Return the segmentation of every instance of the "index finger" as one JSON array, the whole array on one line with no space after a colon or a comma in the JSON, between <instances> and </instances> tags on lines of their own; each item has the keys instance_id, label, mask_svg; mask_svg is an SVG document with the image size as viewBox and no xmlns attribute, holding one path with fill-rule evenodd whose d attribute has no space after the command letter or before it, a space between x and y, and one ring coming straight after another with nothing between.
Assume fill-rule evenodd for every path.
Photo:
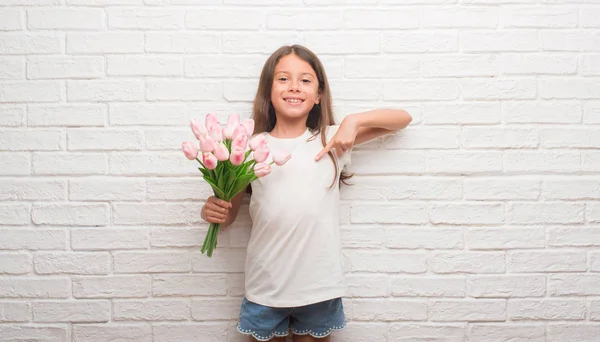
<instances>
[{"instance_id":1,"label":"index finger","mask_svg":"<svg viewBox=\"0 0 600 342\"><path fill-rule=\"evenodd\" d=\"M226 201L213 196L212 196L214 203L220 206L226 208L230 208L232 204Z\"/></svg>"},{"instance_id":2,"label":"index finger","mask_svg":"<svg viewBox=\"0 0 600 342\"><path fill-rule=\"evenodd\" d=\"M320 160L320 158L331 150L333 146L332 139L317 155L315 159L316 161Z\"/></svg>"}]
</instances>

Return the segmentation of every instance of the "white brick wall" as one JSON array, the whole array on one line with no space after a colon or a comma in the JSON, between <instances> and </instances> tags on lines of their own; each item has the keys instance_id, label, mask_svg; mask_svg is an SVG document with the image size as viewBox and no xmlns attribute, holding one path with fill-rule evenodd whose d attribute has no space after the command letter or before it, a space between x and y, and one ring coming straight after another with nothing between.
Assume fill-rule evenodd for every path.
<instances>
[{"instance_id":1,"label":"white brick wall","mask_svg":"<svg viewBox=\"0 0 600 342\"><path fill-rule=\"evenodd\" d=\"M209 192L196 169L179 151L181 141L193 138L187 122L208 112L249 114L261 67L270 52L282 44L301 43L314 50L323 60L330 79L337 116L376 107L402 107L415 117L409 129L358 148L353 155L354 185L342 189L341 228L349 290L345 303L350 324L333 341L558 342L600 342L600 3L593 0L0 0L0 341L31 341L242 342L234 327L243 290L243 268L250 221L245 202L237 222L220 236L220 246L211 260L199 253L207 226L199 217L199 209Z\"/></svg>"}]
</instances>

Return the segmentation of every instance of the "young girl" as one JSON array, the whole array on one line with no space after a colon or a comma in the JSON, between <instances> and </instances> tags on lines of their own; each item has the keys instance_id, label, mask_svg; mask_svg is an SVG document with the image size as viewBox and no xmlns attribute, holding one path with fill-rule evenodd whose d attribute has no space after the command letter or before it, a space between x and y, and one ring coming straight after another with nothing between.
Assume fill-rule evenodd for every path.
<instances>
[{"instance_id":1,"label":"young girl","mask_svg":"<svg viewBox=\"0 0 600 342\"><path fill-rule=\"evenodd\" d=\"M269 57L263 68L253 110L255 133L266 132L269 147L272 151L287 149L293 155L285 165L273 168L270 175L253 181L251 185L251 200L249 208L253 224L247 251L245 270L245 294L241 308L238 329L241 333L250 335L250 341L285 341L290 329L295 342L330 341L330 333L346 326L341 299L345 294L339 227L339 183L348 177L342 170L350 163L350 152L353 146L406 127L411 122L411 116L403 110L376 110L346 116L339 126L334 123L330 90L325 71L316 55L302 45L282 46ZM201 211L202 219L227 227L235 220L244 194L240 193L229 203L210 196Z\"/></svg>"}]
</instances>

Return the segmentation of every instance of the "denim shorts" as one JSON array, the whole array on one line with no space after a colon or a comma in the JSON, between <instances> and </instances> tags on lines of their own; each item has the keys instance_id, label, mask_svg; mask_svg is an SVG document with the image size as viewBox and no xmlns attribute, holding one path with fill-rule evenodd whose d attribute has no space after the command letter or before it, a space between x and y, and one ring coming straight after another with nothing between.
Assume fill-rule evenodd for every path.
<instances>
[{"instance_id":1,"label":"denim shorts","mask_svg":"<svg viewBox=\"0 0 600 342\"><path fill-rule=\"evenodd\" d=\"M259 341L267 341L274 337L278 337L287 336L290 330L293 334L300 335L305 335L309 334L314 337L321 338L325 337L330 334L333 330L339 330L345 328L345 318L343 310L342 298L337 298L305 306L285 308L277 308L265 306L249 301L244 297L242 303L237 328L240 333L252 336Z\"/></svg>"}]
</instances>

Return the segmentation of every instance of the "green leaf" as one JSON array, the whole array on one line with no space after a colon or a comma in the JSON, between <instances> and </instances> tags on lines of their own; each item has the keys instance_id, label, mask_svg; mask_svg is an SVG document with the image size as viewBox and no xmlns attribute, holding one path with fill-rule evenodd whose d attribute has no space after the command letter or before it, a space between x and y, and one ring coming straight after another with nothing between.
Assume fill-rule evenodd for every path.
<instances>
[{"instance_id":1,"label":"green leaf","mask_svg":"<svg viewBox=\"0 0 600 342\"><path fill-rule=\"evenodd\" d=\"M221 199L227 200L231 200L228 198L227 198L225 193L215 184L214 180L208 177L204 177L205 181L207 181L214 191L216 196Z\"/></svg>"},{"instance_id":2,"label":"green leaf","mask_svg":"<svg viewBox=\"0 0 600 342\"><path fill-rule=\"evenodd\" d=\"M256 176L253 174L246 174L237 178L233 187L229 193L228 193L232 198L240 192L244 190L252 180L256 179Z\"/></svg>"}]
</instances>

